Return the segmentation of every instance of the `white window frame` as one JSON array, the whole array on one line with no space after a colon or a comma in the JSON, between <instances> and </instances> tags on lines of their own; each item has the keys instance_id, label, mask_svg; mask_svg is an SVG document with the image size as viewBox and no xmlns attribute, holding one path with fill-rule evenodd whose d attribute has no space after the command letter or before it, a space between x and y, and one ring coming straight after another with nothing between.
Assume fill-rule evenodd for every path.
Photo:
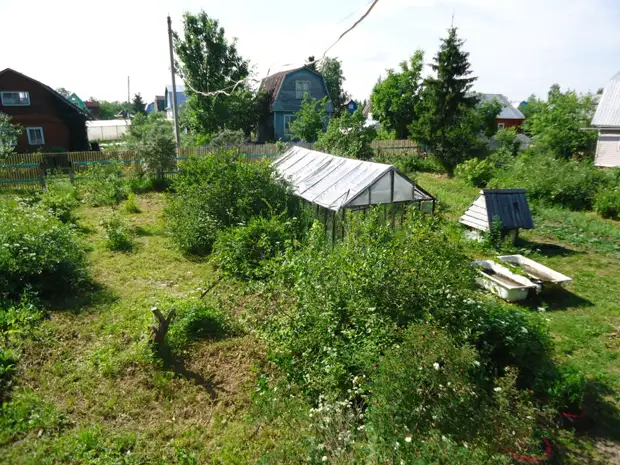
<instances>
[{"instance_id":1,"label":"white window frame","mask_svg":"<svg viewBox=\"0 0 620 465\"><path fill-rule=\"evenodd\" d=\"M295 83L296 99L300 100L304 98L304 96L306 93L310 94L310 89L311 85L309 80L296 80ZM300 93L301 91L301 95L300 97Z\"/></svg>"},{"instance_id":2,"label":"white window frame","mask_svg":"<svg viewBox=\"0 0 620 465\"><path fill-rule=\"evenodd\" d=\"M499 129L497 130L505 129L505 124L503 123L498 123L497 128Z\"/></svg>"},{"instance_id":3,"label":"white window frame","mask_svg":"<svg viewBox=\"0 0 620 465\"><path fill-rule=\"evenodd\" d=\"M45 140L44 131L42 127L28 127L26 128L26 132L28 139L29 145L36 145L36 146L45 144ZM41 143L33 143L30 130L40 130L41 132Z\"/></svg>"},{"instance_id":4,"label":"white window frame","mask_svg":"<svg viewBox=\"0 0 620 465\"><path fill-rule=\"evenodd\" d=\"M290 129L290 124L296 119L296 115L292 114L288 115L284 115L283 117L284 127L284 134L288 135L291 134Z\"/></svg>"},{"instance_id":5,"label":"white window frame","mask_svg":"<svg viewBox=\"0 0 620 465\"><path fill-rule=\"evenodd\" d=\"M29 92L25 91L2 91L1 93L0 91L0 96L2 103L3 106L30 106L30 97ZM8 94L16 94L24 94L27 99L27 103L6 103L5 100L5 95ZM20 101L22 96L20 95Z\"/></svg>"}]
</instances>

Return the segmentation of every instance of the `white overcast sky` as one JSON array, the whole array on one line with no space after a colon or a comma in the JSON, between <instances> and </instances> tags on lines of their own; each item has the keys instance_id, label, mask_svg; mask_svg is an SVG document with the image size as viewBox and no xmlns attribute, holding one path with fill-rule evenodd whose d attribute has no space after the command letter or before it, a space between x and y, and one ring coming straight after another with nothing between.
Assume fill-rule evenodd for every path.
<instances>
[{"instance_id":1,"label":"white overcast sky","mask_svg":"<svg viewBox=\"0 0 620 465\"><path fill-rule=\"evenodd\" d=\"M174 29L180 29L183 11L197 12L201 9L220 21L229 37L238 37L238 51L254 65L258 79L269 71L279 71L285 64L301 65L306 56L319 55L369 6L370 0L178 0L174 1L154 0L0 0L0 44L0 69L10 67L56 88L65 87L86 99L92 96L109 100L125 100L127 95L127 76L131 76L131 93L140 92L147 102L163 92L166 84L170 82L166 16L171 13ZM504 94L512 101L523 100L533 93L543 96L553 83L582 92L595 91L620 70L620 0L379 0L377 6L364 22L328 53L342 60L346 80L345 87L355 98L366 99L378 77L420 48L426 51L427 62L431 60L453 16L470 57L478 91Z\"/></svg>"}]
</instances>

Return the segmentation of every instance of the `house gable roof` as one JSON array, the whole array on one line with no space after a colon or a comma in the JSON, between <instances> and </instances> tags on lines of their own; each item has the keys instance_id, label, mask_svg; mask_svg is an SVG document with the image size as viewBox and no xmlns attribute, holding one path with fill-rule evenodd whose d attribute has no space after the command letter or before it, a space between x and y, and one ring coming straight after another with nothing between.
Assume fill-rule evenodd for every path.
<instances>
[{"instance_id":1,"label":"house gable roof","mask_svg":"<svg viewBox=\"0 0 620 465\"><path fill-rule=\"evenodd\" d=\"M50 87L30 77L16 71L10 68L6 68L0 72L0 76L6 73L13 73L19 76L29 80L34 83L40 86L50 93L62 103L69 107L71 110L75 111L87 119L91 118L88 111L83 110Z\"/></svg>"},{"instance_id":2,"label":"house gable roof","mask_svg":"<svg viewBox=\"0 0 620 465\"><path fill-rule=\"evenodd\" d=\"M593 126L602 127L616 127L620 128L620 72L618 72L606 85L597 107L592 123Z\"/></svg>"},{"instance_id":3,"label":"house gable roof","mask_svg":"<svg viewBox=\"0 0 620 465\"><path fill-rule=\"evenodd\" d=\"M502 109L498 115L496 119L507 119L524 120L525 118L522 112L513 106L508 99L504 95L500 94L490 94L478 93L479 101L482 103L487 102L491 102L496 99L502 105Z\"/></svg>"},{"instance_id":4,"label":"house gable roof","mask_svg":"<svg viewBox=\"0 0 620 465\"><path fill-rule=\"evenodd\" d=\"M268 76L263 79L259 87L259 91L264 91L271 95L270 109L272 110L273 103L277 100L279 92L286 77L291 74L301 70L307 71L319 77L323 83L327 95L329 96L325 83L324 78L321 74L305 66L300 67L275 73Z\"/></svg>"}]
</instances>

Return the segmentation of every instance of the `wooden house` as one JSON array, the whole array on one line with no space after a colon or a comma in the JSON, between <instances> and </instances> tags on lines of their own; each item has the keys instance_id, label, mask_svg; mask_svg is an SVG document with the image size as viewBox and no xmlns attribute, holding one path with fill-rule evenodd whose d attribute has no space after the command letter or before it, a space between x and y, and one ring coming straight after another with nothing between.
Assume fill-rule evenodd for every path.
<instances>
[{"instance_id":1,"label":"wooden house","mask_svg":"<svg viewBox=\"0 0 620 465\"><path fill-rule=\"evenodd\" d=\"M515 108L505 96L501 94L477 94L481 103L486 102L491 102L494 100L498 101L502 106L501 110L496 119L497 128L500 129L515 128L519 129L525 119L525 117L519 109Z\"/></svg>"},{"instance_id":2,"label":"wooden house","mask_svg":"<svg viewBox=\"0 0 620 465\"><path fill-rule=\"evenodd\" d=\"M597 144L595 160L595 165L601 167L620 167L620 72L613 77L605 87L597 107L592 123L593 126L599 128L599 136Z\"/></svg>"},{"instance_id":3,"label":"wooden house","mask_svg":"<svg viewBox=\"0 0 620 465\"><path fill-rule=\"evenodd\" d=\"M12 122L23 126L24 132L15 142L16 152L28 152L57 150L70 151L85 151L89 149L86 125L89 114L46 85L36 80L8 68L0 72L0 111L12 117Z\"/></svg>"},{"instance_id":4,"label":"wooden house","mask_svg":"<svg viewBox=\"0 0 620 465\"><path fill-rule=\"evenodd\" d=\"M263 79L260 89L268 94L268 107L259 127L258 134L259 142L274 140L290 140L290 123L295 120L295 115L300 109L305 94L319 101L327 96L328 102L325 109L329 116L334 112L324 78L318 72L303 67L273 74Z\"/></svg>"},{"instance_id":5,"label":"wooden house","mask_svg":"<svg viewBox=\"0 0 620 465\"><path fill-rule=\"evenodd\" d=\"M483 189L478 197L460 219L460 223L472 229L485 232L491 232L494 221L499 220L501 224L502 235L509 235L516 239L519 229L534 229L534 224L526 197L526 189Z\"/></svg>"}]
</instances>

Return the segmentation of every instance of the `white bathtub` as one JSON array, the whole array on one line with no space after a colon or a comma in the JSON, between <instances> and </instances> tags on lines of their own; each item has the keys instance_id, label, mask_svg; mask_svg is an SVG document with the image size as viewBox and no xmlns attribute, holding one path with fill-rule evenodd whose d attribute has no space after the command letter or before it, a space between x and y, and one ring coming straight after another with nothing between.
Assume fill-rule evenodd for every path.
<instances>
[{"instance_id":1,"label":"white bathtub","mask_svg":"<svg viewBox=\"0 0 620 465\"><path fill-rule=\"evenodd\" d=\"M525 277L512 273L509 269L490 260L473 261L472 265L478 267L479 276L476 280L478 284L507 301L512 302L524 300L528 295L531 290L536 290L537 285Z\"/></svg>"},{"instance_id":2,"label":"white bathtub","mask_svg":"<svg viewBox=\"0 0 620 465\"><path fill-rule=\"evenodd\" d=\"M520 255L508 255L506 256L498 256L499 259L512 265L521 267L528 276L545 287L557 287L567 282L572 281L572 278L566 276L558 272L535 261Z\"/></svg>"}]
</instances>

